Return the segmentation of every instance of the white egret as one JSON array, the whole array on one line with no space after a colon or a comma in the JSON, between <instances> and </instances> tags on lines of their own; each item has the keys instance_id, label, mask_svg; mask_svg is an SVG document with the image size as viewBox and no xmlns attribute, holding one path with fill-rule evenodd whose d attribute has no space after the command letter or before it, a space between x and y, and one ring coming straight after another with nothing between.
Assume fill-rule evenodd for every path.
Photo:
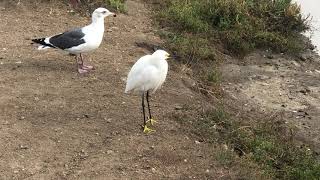
<instances>
[{"instance_id":1,"label":"white egret","mask_svg":"<svg viewBox=\"0 0 320 180\"><path fill-rule=\"evenodd\" d=\"M168 64L166 60L171 56L166 51L162 50L157 50L151 55L146 55L142 57L134 64L129 73L127 78L127 82L125 92L126 93L132 90L132 91L136 92L141 93L142 99L142 108L144 121L143 130L146 134L152 131L154 131L148 127L147 124L149 121L152 126L155 121L152 118L149 102L149 94L154 92L161 87L165 80L167 75L168 69ZM149 115L148 119L146 121L144 99L146 93L146 98L148 107Z\"/></svg>"}]
</instances>

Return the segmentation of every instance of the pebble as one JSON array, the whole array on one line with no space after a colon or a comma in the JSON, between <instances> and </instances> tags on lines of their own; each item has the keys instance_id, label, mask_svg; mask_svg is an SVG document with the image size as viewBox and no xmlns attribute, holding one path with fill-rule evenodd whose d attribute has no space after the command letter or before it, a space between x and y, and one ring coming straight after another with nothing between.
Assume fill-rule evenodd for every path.
<instances>
[{"instance_id":1,"label":"pebble","mask_svg":"<svg viewBox=\"0 0 320 180\"><path fill-rule=\"evenodd\" d=\"M22 145L20 145L19 148L22 149L28 149L28 146Z\"/></svg>"},{"instance_id":2,"label":"pebble","mask_svg":"<svg viewBox=\"0 0 320 180\"><path fill-rule=\"evenodd\" d=\"M108 123L111 123L111 120L113 119L109 118L105 121Z\"/></svg>"},{"instance_id":3,"label":"pebble","mask_svg":"<svg viewBox=\"0 0 320 180\"><path fill-rule=\"evenodd\" d=\"M114 151L112 150L107 150L107 154L109 155L114 153Z\"/></svg>"},{"instance_id":4,"label":"pebble","mask_svg":"<svg viewBox=\"0 0 320 180\"><path fill-rule=\"evenodd\" d=\"M151 168L151 170L154 174L156 171L156 169L155 168Z\"/></svg>"},{"instance_id":5,"label":"pebble","mask_svg":"<svg viewBox=\"0 0 320 180\"><path fill-rule=\"evenodd\" d=\"M183 107L179 105L176 105L175 108L175 110L181 110Z\"/></svg>"}]
</instances>

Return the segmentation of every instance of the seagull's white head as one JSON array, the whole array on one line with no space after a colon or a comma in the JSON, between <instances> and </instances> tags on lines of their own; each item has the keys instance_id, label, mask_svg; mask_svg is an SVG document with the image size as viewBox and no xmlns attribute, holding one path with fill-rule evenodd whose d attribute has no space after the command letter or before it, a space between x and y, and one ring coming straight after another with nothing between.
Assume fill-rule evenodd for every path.
<instances>
[{"instance_id":1,"label":"seagull's white head","mask_svg":"<svg viewBox=\"0 0 320 180\"><path fill-rule=\"evenodd\" d=\"M108 16L112 16L116 17L116 14L111 12L107 9L105 8L100 7L96 9L92 14L92 18L94 19L98 19L103 18Z\"/></svg>"},{"instance_id":2,"label":"seagull's white head","mask_svg":"<svg viewBox=\"0 0 320 180\"><path fill-rule=\"evenodd\" d=\"M158 57L158 58L166 60L166 59L170 58L170 54L167 52L163 50L158 50L156 51L151 55L157 57Z\"/></svg>"}]
</instances>

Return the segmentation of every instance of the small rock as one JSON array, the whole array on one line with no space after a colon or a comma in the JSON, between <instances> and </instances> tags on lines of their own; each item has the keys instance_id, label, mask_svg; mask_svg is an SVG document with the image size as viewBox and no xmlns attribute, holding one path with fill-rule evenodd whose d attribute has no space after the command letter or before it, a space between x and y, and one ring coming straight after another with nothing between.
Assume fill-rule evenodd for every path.
<instances>
[{"instance_id":1,"label":"small rock","mask_svg":"<svg viewBox=\"0 0 320 180\"><path fill-rule=\"evenodd\" d=\"M196 144L200 144L200 142L196 140L195 143Z\"/></svg>"},{"instance_id":2,"label":"small rock","mask_svg":"<svg viewBox=\"0 0 320 180\"><path fill-rule=\"evenodd\" d=\"M107 123L111 123L112 119L110 118L105 118L105 119Z\"/></svg>"},{"instance_id":3,"label":"small rock","mask_svg":"<svg viewBox=\"0 0 320 180\"><path fill-rule=\"evenodd\" d=\"M311 92L309 89L303 89L299 91L301 93L305 95L306 95Z\"/></svg>"},{"instance_id":4,"label":"small rock","mask_svg":"<svg viewBox=\"0 0 320 180\"><path fill-rule=\"evenodd\" d=\"M20 145L19 148L22 149L28 149L28 146L22 145Z\"/></svg>"},{"instance_id":5,"label":"small rock","mask_svg":"<svg viewBox=\"0 0 320 180\"><path fill-rule=\"evenodd\" d=\"M305 61L309 59L310 58L307 54L304 54L300 55L299 59L300 57L300 60Z\"/></svg>"},{"instance_id":6,"label":"small rock","mask_svg":"<svg viewBox=\"0 0 320 180\"><path fill-rule=\"evenodd\" d=\"M114 153L114 151L112 150L107 150L107 154L109 155Z\"/></svg>"},{"instance_id":7,"label":"small rock","mask_svg":"<svg viewBox=\"0 0 320 180\"><path fill-rule=\"evenodd\" d=\"M13 173L16 174L19 172L18 170L14 170Z\"/></svg>"},{"instance_id":8,"label":"small rock","mask_svg":"<svg viewBox=\"0 0 320 180\"><path fill-rule=\"evenodd\" d=\"M267 55L266 57L269 59L273 59L275 57L272 55Z\"/></svg>"},{"instance_id":9,"label":"small rock","mask_svg":"<svg viewBox=\"0 0 320 180\"><path fill-rule=\"evenodd\" d=\"M176 105L175 108L175 110L181 110L183 107L179 105Z\"/></svg>"},{"instance_id":10,"label":"small rock","mask_svg":"<svg viewBox=\"0 0 320 180\"><path fill-rule=\"evenodd\" d=\"M262 75L258 75L257 78L261 80L266 80L271 78L268 76Z\"/></svg>"},{"instance_id":11,"label":"small rock","mask_svg":"<svg viewBox=\"0 0 320 180\"><path fill-rule=\"evenodd\" d=\"M156 171L156 169L155 168L151 168L151 170L154 174Z\"/></svg>"},{"instance_id":12,"label":"small rock","mask_svg":"<svg viewBox=\"0 0 320 180\"><path fill-rule=\"evenodd\" d=\"M206 173L209 173L211 171L208 169L207 168Z\"/></svg>"},{"instance_id":13,"label":"small rock","mask_svg":"<svg viewBox=\"0 0 320 180\"><path fill-rule=\"evenodd\" d=\"M294 61L291 61L292 64L297 67L301 67L301 66L298 62Z\"/></svg>"}]
</instances>

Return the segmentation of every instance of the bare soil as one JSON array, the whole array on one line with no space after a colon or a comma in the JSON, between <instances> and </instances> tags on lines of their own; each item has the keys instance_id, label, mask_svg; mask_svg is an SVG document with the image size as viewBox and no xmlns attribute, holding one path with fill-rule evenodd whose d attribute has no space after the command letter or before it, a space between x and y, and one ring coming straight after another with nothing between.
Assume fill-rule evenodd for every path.
<instances>
[{"instance_id":1,"label":"bare soil","mask_svg":"<svg viewBox=\"0 0 320 180\"><path fill-rule=\"evenodd\" d=\"M89 17L85 17L71 11L67 5L50 1L49 3L26 1L0 2L0 149L0 179L213 179L236 179L230 171L218 165L215 161L216 146L202 141L188 130L191 126L176 122L175 115L192 115L201 110L212 106L208 98L192 90L195 81L185 74L184 66L179 66L174 62L169 62L169 74L163 87L152 96L152 108L155 118L158 122L154 128L157 132L146 135L141 130L142 119L140 96L124 93L126 75L134 63L140 56L152 52L136 44L143 43L161 45L161 40L155 33L149 8L141 0L127 0L128 14L120 14L115 18L106 18L106 31L103 42L100 48L86 56L88 63L94 65L96 69L86 75L79 75L76 71L74 58L55 50L39 51L29 43L31 38L53 35L75 27L81 27L91 22ZM266 52L257 52L246 57L243 62L229 57L226 64L222 65L223 89L246 113L252 111L262 114L271 115L279 112L291 123L299 129L299 138L320 148L319 98L320 92L319 56L305 54L304 62L293 58L290 62L284 55L270 55ZM182 110L187 106L188 110Z\"/></svg>"},{"instance_id":2,"label":"bare soil","mask_svg":"<svg viewBox=\"0 0 320 180\"><path fill-rule=\"evenodd\" d=\"M155 35L150 16L150 10L141 2L137 0L127 0L128 15L120 14L115 18L106 18L106 31L103 42L100 48L87 56L89 64L95 65L96 70L84 76L79 75L76 71L74 58L55 50L38 51L34 46L30 45L30 38L53 35L75 27L81 27L91 22L89 17L84 17L76 13L71 12L67 5L54 2L43 3L19 1L19 4L0 2L0 117L0 179L185 179L194 179L217 178L223 174L223 170L214 165L213 156L214 148L209 144L198 142L195 136L184 131L184 128L171 117L173 113L178 111L183 104L190 104L195 107L201 107L205 101L200 95L194 93L182 83L190 78L171 69L164 87L152 96L152 108L155 118L158 122L154 128L157 132L147 135L143 134L141 128L142 120L140 96L124 94L126 75L135 61L141 56L150 52L136 45L137 41L158 44L162 41Z\"/></svg>"},{"instance_id":3,"label":"bare soil","mask_svg":"<svg viewBox=\"0 0 320 180\"><path fill-rule=\"evenodd\" d=\"M275 115L281 116L285 120L287 124L297 132L296 138L307 145L311 145L317 152L320 152L320 86L320 57L312 51L308 50L298 57L291 57L281 54L273 54L269 52L256 52L247 56L240 62L229 57L228 63L222 65L222 74L224 81L223 86L224 90L229 96L231 101L242 106L241 111L245 113L254 114L256 113L263 114L267 117L271 117Z\"/></svg>"}]
</instances>

